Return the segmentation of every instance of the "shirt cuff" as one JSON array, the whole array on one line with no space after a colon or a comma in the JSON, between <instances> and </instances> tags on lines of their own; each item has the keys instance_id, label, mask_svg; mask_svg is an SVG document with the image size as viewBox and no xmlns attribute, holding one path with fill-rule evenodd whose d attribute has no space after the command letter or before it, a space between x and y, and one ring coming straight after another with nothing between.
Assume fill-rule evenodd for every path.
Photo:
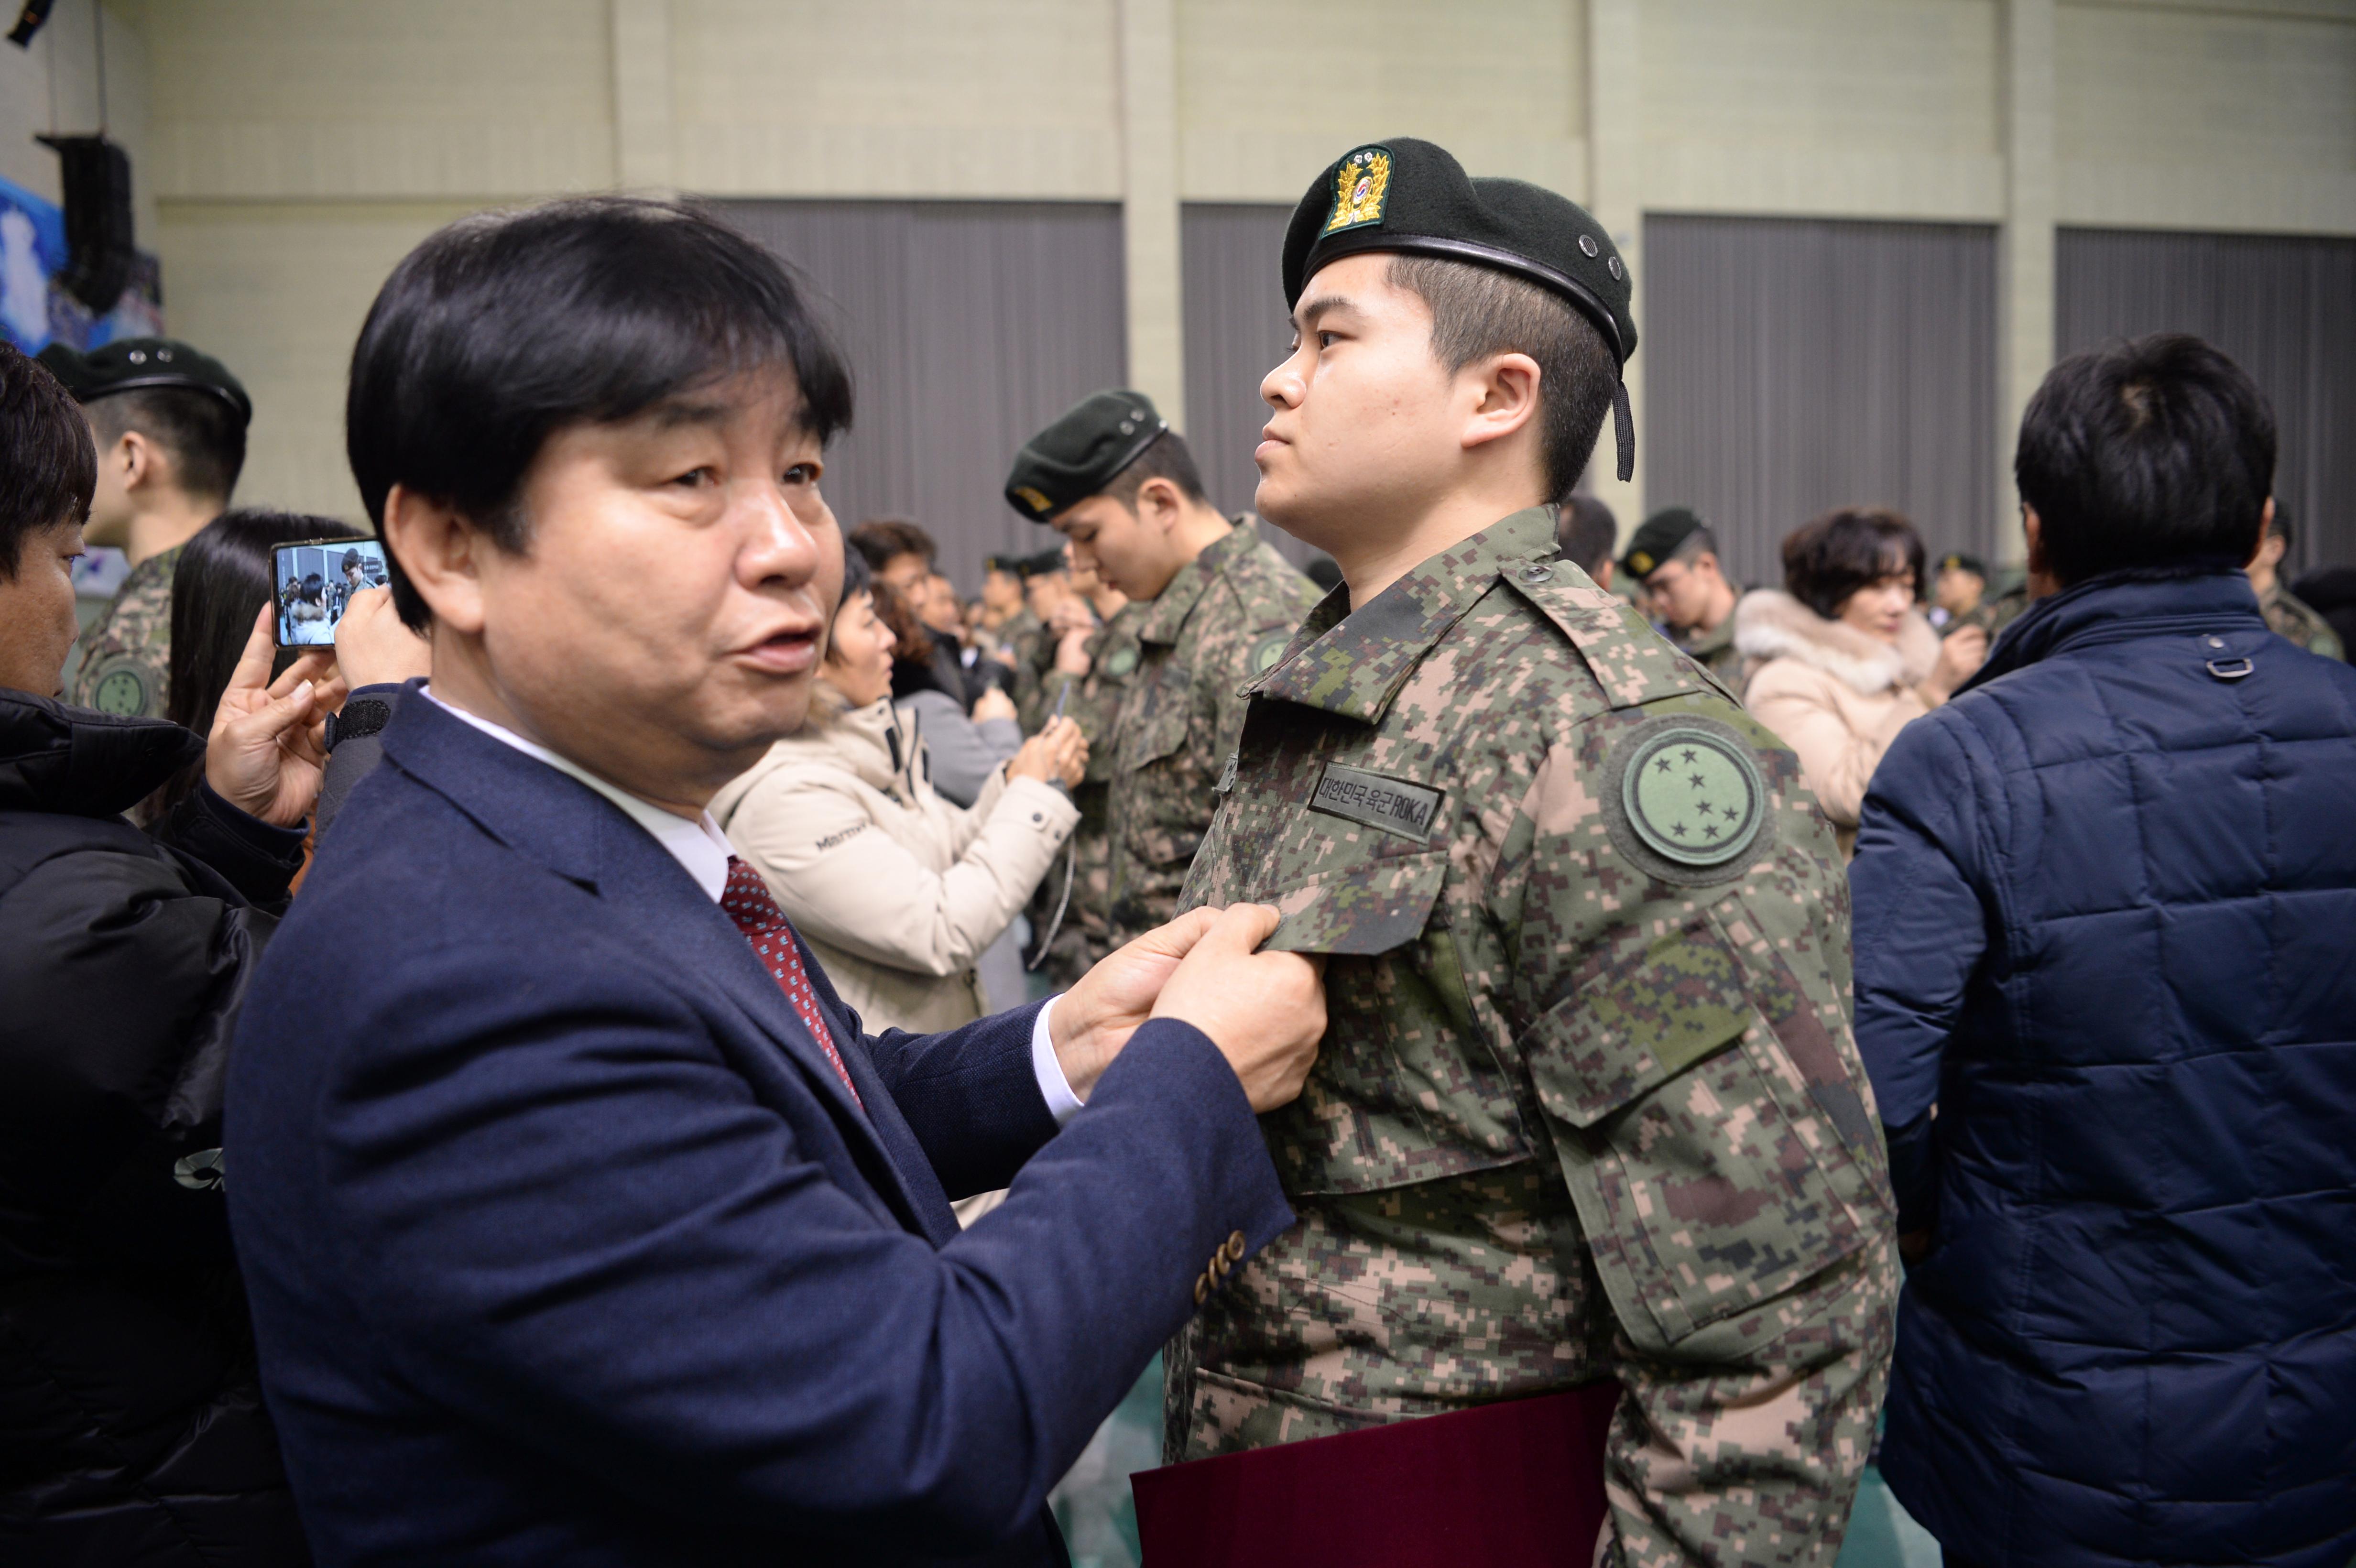
<instances>
[{"instance_id":1,"label":"shirt cuff","mask_svg":"<svg viewBox=\"0 0 2356 1568\"><path fill-rule=\"evenodd\" d=\"M1053 1008L1060 999L1060 994L1045 1002L1035 1015L1032 1040L1032 1053L1034 1074L1050 1114L1060 1128L1083 1108L1083 1102L1074 1093L1057 1059L1049 1028Z\"/></svg>"}]
</instances>

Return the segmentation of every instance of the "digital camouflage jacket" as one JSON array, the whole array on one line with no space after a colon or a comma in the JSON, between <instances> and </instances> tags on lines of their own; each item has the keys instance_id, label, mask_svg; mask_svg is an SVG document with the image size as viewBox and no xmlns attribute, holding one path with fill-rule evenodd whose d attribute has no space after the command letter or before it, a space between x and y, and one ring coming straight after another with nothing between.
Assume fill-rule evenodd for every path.
<instances>
[{"instance_id":1,"label":"digital camouflage jacket","mask_svg":"<svg viewBox=\"0 0 2356 1568\"><path fill-rule=\"evenodd\" d=\"M1112 735L1121 700L1141 658L1136 631L1150 606L1133 603L1123 606L1100 626L1089 642L1090 673L1075 680L1064 709L1087 736L1090 749L1085 781L1071 793L1081 816L1071 838L1073 884L1064 915L1041 969L1058 989L1066 989L1109 951L1109 871L1107 813L1114 752ZM1063 898L1064 872L1060 862L1042 883L1028 910L1036 941L1054 925L1056 902ZM1051 671L1046 679L1046 711L1051 714L1066 677Z\"/></svg>"},{"instance_id":2,"label":"digital camouflage jacket","mask_svg":"<svg viewBox=\"0 0 2356 1568\"><path fill-rule=\"evenodd\" d=\"M2277 583L2259 597L2261 612L2273 633L2318 656L2338 659L2346 658L2340 637L2321 614Z\"/></svg>"},{"instance_id":3,"label":"digital camouflage jacket","mask_svg":"<svg viewBox=\"0 0 2356 1568\"><path fill-rule=\"evenodd\" d=\"M1044 724L1045 715L1041 707L1044 680L1053 663L1055 646L1044 623L1025 605L1008 617L997 634L1011 660L1012 677L1006 688L1017 709L1018 722L1026 736L1036 732Z\"/></svg>"},{"instance_id":4,"label":"digital camouflage jacket","mask_svg":"<svg viewBox=\"0 0 2356 1568\"><path fill-rule=\"evenodd\" d=\"M1886 1152L1849 1024L1849 916L1841 858L1790 752L1629 608L1554 555L1553 518L1526 510L1426 562L1353 614L1337 589L1253 689L1237 753L1183 903L1271 902L1284 912L1270 947L1325 954L1329 1028L1302 1097L1262 1123L1298 1223L1217 1285L1169 1358L1169 1457L1201 1457L1617 1377L1623 1390L1604 1461L1619 1564L1832 1563L1869 1449L1886 1378L1898 1283Z\"/></svg>"},{"instance_id":5,"label":"digital camouflage jacket","mask_svg":"<svg viewBox=\"0 0 2356 1568\"><path fill-rule=\"evenodd\" d=\"M1140 661L1119 709L1108 805L1111 941L1116 946L1174 917L1180 890L1216 806L1214 790L1243 720L1245 683L1274 664L1319 596L1315 586L1259 537L1257 520L1247 517L1177 572L1138 623Z\"/></svg>"},{"instance_id":6,"label":"digital camouflage jacket","mask_svg":"<svg viewBox=\"0 0 2356 1568\"><path fill-rule=\"evenodd\" d=\"M172 583L184 544L161 551L131 569L113 600L81 635L80 662L69 699L72 704L121 717L165 718L167 701Z\"/></svg>"}]
</instances>

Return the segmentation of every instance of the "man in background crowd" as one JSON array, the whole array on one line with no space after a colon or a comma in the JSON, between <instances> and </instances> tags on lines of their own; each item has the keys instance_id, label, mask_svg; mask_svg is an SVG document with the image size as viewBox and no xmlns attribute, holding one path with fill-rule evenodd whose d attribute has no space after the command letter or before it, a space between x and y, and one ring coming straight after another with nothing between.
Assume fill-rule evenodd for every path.
<instances>
[{"instance_id":1,"label":"man in background crowd","mask_svg":"<svg viewBox=\"0 0 2356 1568\"><path fill-rule=\"evenodd\" d=\"M1144 395L1130 389L1093 393L1030 441L1017 454L1004 490L1011 506L1034 521L1051 525L1069 540L1073 560L1131 600L1152 603L1137 625L1140 659L1115 720L1108 822L1111 941L1117 945L1173 918L1188 867L1216 807L1215 787L1234 751L1242 720L1241 687L1276 664L1297 624L1318 600L1313 585L1258 536L1257 518L1227 518L1210 504L1190 450Z\"/></svg>"},{"instance_id":2,"label":"man in background crowd","mask_svg":"<svg viewBox=\"0 0 2356 1568\"><path fill-rule=\"evenodd\" d=\"M1992 614L1985 603L1987 572L1985 563L1977 556L1953 550L1940 558L1934 569L1931 605L1926 613L1928 621L1943 635L1970 624L1986 630Z\"/></svg>"},{"instance_id":3,"label":"man in background crowd","mask_svg":"<svg viewBox=\"0 0 2356 1568\"><path fill-rule=\"evenodd\" d=\"M1580 568L1600 589L1612 590L1614 572L1613 552L1617 544L1617 521L1609 507L1593 496L1580 491L1568 497L1558 509L1557 539L1561 557Z\"/></svg>"},{"instance_id":4,"label":"man in background crowd","mask_svg":"<svg viewBox=\"0 0 2356 1568\"><path fill-rule=\"evenodd\" d=\"M1034 733L1043 727L1055 701L1056 683L1051 678L1061 639L1054 623L1072 592L1066 549L1059 545L1014 560L1013 568L1023 587L1023 612L1010 625L1013 627L1006 644L1016 674L1012 688L1024 732Z\"/></svg>"},{"instance_id":5,"label":"man in background crowd","mask_svg":"<svg viewBox=\"0 0 2356 1568\"><path fill-rule=\"evenodd\" d=\"M1012 564L1012 558L999 553L984 556L984 573L979 598L979 626L996 637L1024 610L1022 581Z\"/></svg>"},{"instance_id":6,"label":"man in background crowd","mask_svg":"<svg viewBox=\"0 0 2356 1568\"><path fill-rule=\"evenodd\" d=\"M2015 463L2036 600L1949 702L1899 731L1870 784L1853 864L1856 1027L1887 1133L1908 1273L1881 1465L1893 1491L1943 1544L1950 1568L2167 1563L2346 1564L2356 1549L2356 1272L2347 1131L2356 1116L2356 671L2272 636L2238 563L2260 552L2277 448L2272 411L2245 372L2196 337L2162 335L2074 356L2051 370L2024 412Z\"/></svg>"},{"instance_id":7,"label":"man in background crowd","mask_svg":"<svg viewBox=\"0 0 2356 1568\"><path fill-rule=\"evenodd\" d=\"M1043 881L1029 911L1035 943L1045 944L1038 967L1059 987L1067 987L1110 951L1110 867L1108 832L1115 727L1127 688L1141 661L1138 630L1149 609L1106 582L1091 562L1074 561L1070 573L1074 592L1057 614L1073 624L1058 640L1049 686L1089 742L1086 777L1071 793L1081 815L1071 839L1071 880L1067 896L1060 869Z\"/></svg>"},{"instance_id":8,"label":"man in background crowd","mask_svg":"<svg viewBox=\"0 0 2356 1568\"><path fill-rule=\"evenodd\" d=\"M2319 656L2345 660L2346 651L2340 638L2322 614L2291 592L2280 575L2280 566L2293 540L2292 524L2286 508L2277 502L2270 517L2265 534L2246 570L2267 624L2276 634Z\"/></svg>"},{"instance_id":9,"label":"man in background crowd","mask_svg":"<svg viewBox=\"0 0 2356 1568\"><path fill-rule=\"evenodd\" d=\"M1655 513L1633 534L1620 562L1648 599L1650 612L1662 622L1675 644L1721 679L1739 688L1741 656L1733 645L1733 613L1740 592L1725 575L1713 532L1701 518L1687 507L1672 507Z\"/></svg>"},{"instance_id":10,"label":"man in background crowd","mask_svg":"<svg viewBox=\"0 0 2356 1568\"><path fill-rule=\"evenodd\" d=\"M172 572L185 542L227 507L243 464L252 404L243 388L221 363L177 340L143 337L120 340L83 355L58 343L43 349L39 359L80 403L99 452L97 487L84 537L88 543L123 549L132 569L113 601L83 635L70 698L79 705L122 716L162 717L167 705Z\"/></svg>"}]
</instances>

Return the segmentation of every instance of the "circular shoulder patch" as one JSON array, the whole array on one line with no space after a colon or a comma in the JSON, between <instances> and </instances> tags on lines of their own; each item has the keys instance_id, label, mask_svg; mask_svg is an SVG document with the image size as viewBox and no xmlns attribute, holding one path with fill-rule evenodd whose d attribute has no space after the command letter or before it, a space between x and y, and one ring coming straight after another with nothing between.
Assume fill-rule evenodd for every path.
<instances>
[{"instance_id":1,"label":"circular shoulder patch","mask_svg":"<svg viewBox=\"0 0 2356 1568\"><path fill-rule=\"evenodd\" d=\"M1717 728L1681 719L1665 719L1642 727L1623 746L1618 799L1628 827L1647 849L1679 867L1699 869L1722 867L1752 847L1767 819L1769 805L1763 781L1747 747Z\"/></svg>"},{"instance_id":2,"label":"circular shoulder patch","mask_svg":"<svg viewBox=\"0 0 2356 1568\"><path fill-rule=\"evenodd\" d=\"M104 671L96 681L93 690L93 705L99 711L116 716L141 716L148 713L149 697L146 674L135 661L122 660Z\"/></svg>"},{"instance_id":3,"label":"circular shoulder patch","mask_svg":"<svg viewBox=\"0 0 2356 1568\"><path fill-rule=\"evenodd\" d=\"M1263 674L1273 668L1280 662L1292 639L1292 633L1277 633L1265 637L1256 646L1250 660L1253 674Z\"/></svg>"},{"instance_id":4,"label":"circular shoulder patch","mask_svg":"<svg viewBox=\"0 0 2356 1568\"><path fill-rule=\"evenodd\" d=\"M1134 670L1139 661L1139 652L1134 646L1123 645L1114 650L1108 657L1106 663L1106 673L1116 677L1127 676Z\"/></svg>"}]
</instances>

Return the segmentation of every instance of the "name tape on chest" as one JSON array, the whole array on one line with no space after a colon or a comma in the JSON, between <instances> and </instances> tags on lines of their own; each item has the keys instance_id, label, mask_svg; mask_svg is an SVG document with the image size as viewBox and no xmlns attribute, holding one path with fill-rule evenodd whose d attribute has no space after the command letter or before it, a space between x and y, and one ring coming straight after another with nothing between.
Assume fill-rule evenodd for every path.
<instances>
[{"instance_id":1,"label":"name tape on chest","mask_svg":"<svg viewBox=\"0 0 2356 1568\"><path fill-rule=\"evenodd\" d=\"M1427 841L1444 792L1337 763L1327 765L1309 802L1311 809L1340 816L1420 842Z\"/></svg>"}]
</instances>

